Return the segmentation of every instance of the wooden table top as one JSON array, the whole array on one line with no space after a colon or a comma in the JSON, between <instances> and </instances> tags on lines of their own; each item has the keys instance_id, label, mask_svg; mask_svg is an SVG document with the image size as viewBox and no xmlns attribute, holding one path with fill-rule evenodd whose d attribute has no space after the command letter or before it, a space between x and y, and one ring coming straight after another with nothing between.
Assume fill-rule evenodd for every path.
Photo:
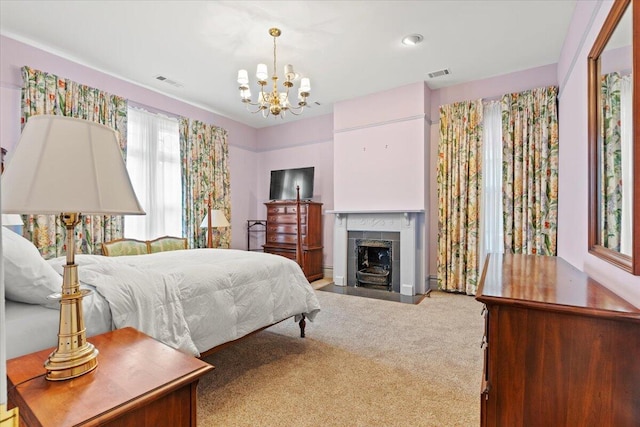
<instances>
[{"instance_id":1,"label":"wooden table top","mask_svg":"<svg viewBox=\"0 0 640 427\"><path fill-rule=\"evenodd\" d=\"M478 301L497 303L504 301L514 305L552 307L557 311L580 311L584 313L636 320L640 320L640 310L596 281L561 258L549 256L501 254L488 254L477 295Z\"/></svg>"}]
</instances>

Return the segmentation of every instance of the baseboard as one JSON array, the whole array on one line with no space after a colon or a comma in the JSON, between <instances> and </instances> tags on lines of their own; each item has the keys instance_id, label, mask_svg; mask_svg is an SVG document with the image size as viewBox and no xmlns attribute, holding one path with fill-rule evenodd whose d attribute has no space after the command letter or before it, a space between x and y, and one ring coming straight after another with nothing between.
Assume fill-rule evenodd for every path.
<instances>
[{"instance_id":1,"label":"baseboard","mask_svg":"<svg viewBox=\"0 0 640 427\"><path fill-rule=\"evenodd\" d=\"M324 278L327 279L332 279L333 277L333 267L331 266L323 266L323 270Z\"/></svg>"}]
</instances>

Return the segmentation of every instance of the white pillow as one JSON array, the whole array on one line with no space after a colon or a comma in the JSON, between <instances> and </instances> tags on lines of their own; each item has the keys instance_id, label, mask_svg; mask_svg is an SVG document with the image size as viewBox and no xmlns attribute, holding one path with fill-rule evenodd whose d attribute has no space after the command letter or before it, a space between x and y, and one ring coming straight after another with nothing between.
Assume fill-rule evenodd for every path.
<instances>
[{"instance_id":1,"label":"white pillow","mask_svg":"<svg viewBox=\"0 0 640 427\"><path fill-rule=\"evenodd\" d=\"M5 286L5 297L11 300L25 303L46 305L52 301L46 299L48 295L61 291L62 277L46 262L32 242L5 227L2 227L2 247L4 264Z\"/></svg>"}]
</instances>

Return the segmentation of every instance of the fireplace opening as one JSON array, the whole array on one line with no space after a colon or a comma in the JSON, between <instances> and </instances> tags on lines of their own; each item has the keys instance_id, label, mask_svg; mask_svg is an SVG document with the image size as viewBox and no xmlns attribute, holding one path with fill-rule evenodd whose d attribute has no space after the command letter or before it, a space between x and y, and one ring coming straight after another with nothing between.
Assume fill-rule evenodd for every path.
<instances>
[{"instance_id":1,"label":"fireplace opening","mask_svg":"<svg viewBox=\"0 0 640 427\"><path fill-rule=\"evenodd\" d=\"M393 242L388 240L366 239L356 239L356 287L363 286L392 290L392 250Z\"/></svg>"}]
</instances>

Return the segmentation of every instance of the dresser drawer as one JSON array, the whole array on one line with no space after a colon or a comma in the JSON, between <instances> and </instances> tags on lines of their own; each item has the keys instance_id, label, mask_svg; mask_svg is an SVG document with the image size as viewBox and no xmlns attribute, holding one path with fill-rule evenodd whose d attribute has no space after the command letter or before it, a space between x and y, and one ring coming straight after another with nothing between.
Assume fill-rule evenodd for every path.
<instances>
[{"instance_id":1,"label":"dresser drawer","mask_svg":"<svg viewBox=\"0 0 640 427\"><path fill-rule=\"evenodd\" d=\"M268 215L267 219L268 223L292 224L297 224L297 214L282 214L280 215ZM307 220L306 215L300 215L300 220L301 224L306 224Z\"/></svg>"},{"instance_id":2,"label":"dresser drawer","mask_svg":"<svg viewBox=\"0 0 640 427\"><path fill-rule=\"evenodd\" d=\"M298 209L296 205L284 205L282 206L269 206L267 209L267 215L276 214L296 214ZM301 204L300 209L301 214L307 214L307 206Z\"/></svg>"},{"instance_id":3,"label":"dresser drawer","mask_svg":"<svg viewBox=\"0 0 640 427\"><path fill-rule=\"evenodd\" d=\"M282 256L289 259L296 261L296 251L294 250L283 250L272 248L265 248L265 252L273 254Z\"/></svg>"},{"instance_id":4,"label":"dresser drawer","mask_svg":"<svg viewBox=\"0 0 640 427\"><path fill-rule=\"evenodd\" d=\"M267 229L268 234L276 233L293 234L297 234L297 225L291 224L270 224ZM307 229L306 225L301 225L301 233L305 236Z\"/></svg>"},{"instance_id":5,"label":"dresser drawer","mask_svg":"<svg viewBox=\"0 0 640 427\"><path fill-rule=\"evenodd\" d=\"M266 242L269 243L276 243L293 244L293 245L297 244L297 234L271 234L267 233ZM307 241L306 236L301 236L301 244L305 245Z\"/></svg>"},{"instance_id":6,"label":"dresser drawer","mask_svg":"<svg viewBox=\"0 0 640 427\"><path fill-rule=\"evenodd\" d=\"M286 211L286 206L269 206L267 209L267 213L268 215L275 214L284 214Z\"/></svg>"},{"instance_id":7,"label":"dresser drawer","mask_svg":"<svg viewBox=\"0 0 640 427\"><path fill-rule=\"evenodd\" d=\"M293 214L297 213L297 206L293 205L294 206L286 206L285 210L287 214ZM301 205L300 208L300 213L302 214L306 214L307 210L307 208L305 205Z\"/></svg>"}]
</instances>

